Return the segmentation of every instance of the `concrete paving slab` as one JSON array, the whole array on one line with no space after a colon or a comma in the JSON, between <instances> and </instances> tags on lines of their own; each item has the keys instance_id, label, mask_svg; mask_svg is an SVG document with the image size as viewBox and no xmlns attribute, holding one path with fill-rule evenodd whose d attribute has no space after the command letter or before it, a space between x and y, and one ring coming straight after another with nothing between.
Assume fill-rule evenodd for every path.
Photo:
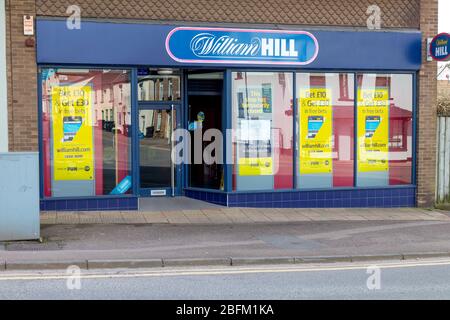
<instances>
[{"instance_id":1,"label":"concrete paving slab","mask_svg":"<svg viewBox=\"0 0 450 320\"><path fill-rule=\"evenodd\" d=\"M163 259L163 263L164 267L177 267L184 266L182 267L191 266L230 266L231 264L231 258L206 258L202 259L198 258L196 259Z\"/></svg>"},{"instance_id":2,"label":"concrete paving slab","mask_svg":"<svg viewBox=\"0 0 450 320\"><path fill-rule=\"evenodd\" d=\"M78 214L80 222L80 224L98 224L102 223L101 213L99 212L93 212L85 213L87 212L82 212Z\"/></svg>"},{"instance_id":3,"label":"concrete paving slab","mask_svg":"<svg viewBox=\"0 0 450 320\"><path fill-rule=\"evenodd\" d=\"M147 223L151 224L155 223L156 224L162 224L169 223L169 221L163 213L159 211L156 211L152 212L141 212L143 216Z\"/></svg>"},{"instance_id":4,"label":"concrete paving slab","mask_svg":"<svg viewBox=\"0 0 450 320\"><path fill-rule=\"evenodd\" d=\"M106 212L101 212L101 215L102 223L107 224L118 224L125 223L125 222L122 215L120 211L110 211Z\"/></svg>"},{"instance_id":5,"label":"concrete paving slab","mask_svg":"<svg viewBox=\"0 0 450 320\"><path fill-rule=\"evenodd\" d=\"M143 224L147 223L146 220L141 212L131 211L123 211L121 212L124 222L130 224Z\"/></svg>"},{"instance_id":6,"label":"concrete paving slab","mask_svg":"<svg viewBox=\"0 0 450 320\"><path fill-rule=\"evenodd\" d=\"M66 211L68 212L57 212L56 221L57 224L79 224L80 222L78 212L72 212Z\"/></svg>"},{"instance_id":7,"label":"concrete paving slab","mask_svg":"<svg viewBox=\"0 0 450 320\"><path fill-rule=\"evenodd\" d=\"M33 260L29 261L13 260L6 260L6 266L5 270L37 270L46 269L44 270L53 269L58 270L67 269L68 267L75 266L81 269L87 269L87 260L61 261L44 261L46 260L39 261Z\"/></svg>"},{"instance_id":8,"label":"concrete paving slab","mask_svg":"<svg viewBox=\"0 0 450 320\"><path fill-rule=\"evenodd\" d=\"M87 260L87 269L106 269L113 268L117 269L128 268L153 268L157 267L161 268L163 265L162 259L131 259L113 260L115 259L110 260L104 259L106 260Z\"/></svg>"},{"instance_id":9,"label":"concrete paving slab","mask_svg":"<svg viewBox=\"0 0 450 320\"><path fill-rule=\"evenodd\" d=\"M162 211L162 213L169 222L169 223L178 224L183 224L190 223L190 222L186 216L184 215L182 211Z\"/></svg>"}]
</instances>

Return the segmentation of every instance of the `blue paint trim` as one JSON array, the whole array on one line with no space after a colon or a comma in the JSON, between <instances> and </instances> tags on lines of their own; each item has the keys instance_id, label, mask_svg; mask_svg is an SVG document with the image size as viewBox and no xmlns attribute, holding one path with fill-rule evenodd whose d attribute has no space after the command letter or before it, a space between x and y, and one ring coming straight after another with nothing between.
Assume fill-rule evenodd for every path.
<instances>
[{"instance_id":1,"label":"blue paint trim","mask_svg":"<svg viewBox=\"0 0 450 320\"><path fill-rule=\"evenodd\" d=\"M413 135L412 140L412 173L411 184L417 184L417 167L416 169L417 161L417 143L418 139L417 135L418 135L417 129L418 113L418 94L419 90L418 86L417 73L414 73L413 76L413 112L412 127L413 125L412 132Z\"/></svg>"},{"instance_id":2,"label":"blue paint trim","mask_svg":"<svg viewBox=\"0 0 450 320\"><path fill-rule=\"evenodd\" d=\"M225 130L232 129L232 117L233 113L232 106L232 73L230 70L226 70L224 80L224 98L225 102L223 105L223 118L225 121ZM227 149L228 137L225 133L224 138L225 162L224 165L224 191L228 192L232 192L232 186L233 164L225 163L228 156ZM231 155L233 147L232 142L230 142L230 149Z\"/></svg>"},{"instance_id":3,"label":"blue paint trim","mask_svg":"<svg viewBox=\"0 0 450 320\"><path fill-rule=\"evenodd\" d=\"M156 109L161 110L170 108L172 104L173 105L178 106L182 104L182 101L178 100L174 101L138 101L136 98L137 102L137 106L138 105L140 109Z\"/></svg>"},{"instance_id":4,"label":"blue paint trim","mask_svg":"<svg viewBox=\"0 0 450 320\"><path fill-rule=\"evenodd\" d=\"M188 89L188 74L187 72L183 72L182 82L183 84L182 86L183 108L182 112L184 117L182 127L184 128L188 128L189 123L189 112ZM189 164L187 163L183 163L183 178L182 183L183 189L188 187L189 185L190 174L189 173ZM188 152L189 158L189 162L192 161L191 148L186 148L186 143L184 147L184 152ZM184 194L184 189L183 192Z\"/></svg>"},{"instance_id":5,"label":"blue paint trim","mask_svg":"<svg viewBox=\"0 0 450 320\"><path fill-rule=\"evenodd\" d=\"M293 127L292 125L293 131L293 175L292 180L293 178L293 189L297 189L298 185L297 173L299 169L299 164L297 160L298 153L297 138L299 130L299 125L300 125L297 121L297 117L299 113L298 107L297 94L297 72L292 72L293 82L293 106L292 104L293 112Z\"/></svg>"},{"instance_id":6,"label":"blue paint trim","mask_svg":"<svg viewBox=\"0 0 450 320\"><path fill-rule=\"evenodd\" d=\"M177 127L182 127L182 118L178 118L178 115L182 115L181 109L181 105L179 103L161 104L142 104L138 102L137 105L137 111L135 117L135 128L134 132L135 140L134 144L136 149L136 168L138 185L137 186L137 195L143 197L147 197L151 196L151 190L166 190L166 196L172 196L172 191L171 187L151 188L140 188L140 150L139 146L140 142L139 137L139 111L144 110L163 110L170 111L172 105L176 115L177 115L176 122ZM174 195L177 196L181 195L182 176L182 172L180 173L176 165L175 170L176 176L174 190ZM135 96L137 97L137 92ZM173 121L173 117L171 120Z\"/></svg>"},{"instance_id":7,"label":"blue paint trim","mask_svg":"<svg viewBox=\"0 0 450 320\"><path fill-rule=\"evenodd\" d=\"M43 142L43 131L42 124L43 120L42 111L43 111L42 106L42 71L40 67L38 67L37 91L38 107L38 136L39 142L38 140L39 160L39 193L40 199L44 199L44 181L45 177L44 175Z\"/></svg>"},{"instance_id":8,"label":"blue paint trim","mask_svg":"<svg viewBox=\"0 0 450 320\"><path fill-rule=\"evenodd\" d=\"M131 119L134 121L131 123L132 141L132 165L133 189L132 191L134 195L138 195L139 191L139 156L138 151L139 147L138 142L139 142L138 137L137 130L139 130L138 121L138 106L137 101L138 93L137 82L138 78L137 73L137 69L133 67L131 74Z\"/></svg>"},{"instance_id":9,"label":"blue paint trim","mask_svg":"<svg viewBox=\"0 0 450 320\"><path fill-rule=\"evenodd\" d=\"M358 145L358 98L357 94L358 90L358 73L354 72L356 73L353 73L354 81L354 130L353 149L354 147L353 154L353 186L357 188L357 184L358 178L357 180L358 170L358 154L359 150Z\"/></svg>"},{"instance_id":10,"label":"blue paint trim","mask_svg":"<svg viewBox=\"0 0 450 320\"><path fill-rule=\"evenodd\" d=\"M81 30L68 30L64 19L59 20L38 18L36 22L37 46L37 63L48 63L87 64L132 65L174 66L197 67L197 63L181 63L172 59L166 51L165 43L167 35L177 26L133 23L115 23L99 21L84 21ZM366 70L370 69L419 70L422 62L421 55L422 37L420 31L382 31L384 32L344 30L322 30L310 28L302 30L310 32L317 38L320 48L318 58L309 65L301 68L305 70L310 69L329 70L333 68L350 69L360 68ZM210 64L210 68L216 67L223 68L225 64ZM87 47L91 50L71 50L75 47L83 48ZM230 62L226 67L239 66ZM386 50L386 48L400 48L397 50ZM293 68L288 64L285 68ZM255 65L260 68L265 65ZM151 38L153 41L144 41Z\"/></svg>"}]
</instances>

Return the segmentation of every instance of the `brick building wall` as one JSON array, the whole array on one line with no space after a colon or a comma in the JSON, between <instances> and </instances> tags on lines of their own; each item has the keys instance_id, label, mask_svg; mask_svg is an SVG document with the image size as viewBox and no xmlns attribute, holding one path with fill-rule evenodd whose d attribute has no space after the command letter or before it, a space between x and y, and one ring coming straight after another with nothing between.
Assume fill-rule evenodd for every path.
<instances>
[{"instance_id":1,"label":"brick building wall","mask_svg":"<svg viewBox=\"0 0 450 320\"><path fill-rule=\"evenodd\" d=\"M9 134L9 149L12 151L38 151L38 124L37 101L37 74L36 55L35 48L25 46L25 40L29 37L23 36L23 15L30 15L35 16L35 0L6 0L6 7L7 31L7 55L8 89L8 112Z\"/></svg>"},{"instance_id":2,"label":"brick building wall","mask_svg":"<svg viewBox=\"0 0 450 320\"><path fill-rule=\"evenodd\" d=\"M422 68L419 73L419 88L418 117L417 126L418 130L417 153L417 182L418 184L417 197L418 206L428 207L433 205L435 201L436 177L436 141L437 119L436 109L437 93L437 62L427 62L426 42L428 37L432 37L438 33L438 0L421 0L420 28L423 33L423 51L422 55L423 63Z\"/></svg>"},{"instance_id":3,"label":"brick building wall","mask_svg":"<svg viewBox=\"0 0 450 320\"><path fill-rule=\"evenodd\" d=\"M438 0L293 0L268 0L264 1L254 0L202 0L196 1L180 0L79 0L75 2L80 7L82 18L123 19L166 21L181 21L215 23L237 23L338 26L365 27L367 18L366 9L373 4L377 4L382 10L382 28L389 29L397 28L421 29L424 33L424 40L437 33L437 20ZM7 8L7 37L9 130L10 151L38 150L37 100L35 48L26 47L22 24L23 15L66 17L68 6L74 4L72 0L6 0ZM419 132L417 154L418 202L419 206L431 206L434 201L436 170L436 63L426 62L424 45L424 64L419 76L419 118L417 123Z\"/></svg>"},{"instance_id":4,"label":"brick building wall","mask_svg":"<svg viewBox=\"0 0 450 320\"><path fill-rule=\"evenodd\" d=\"M81 9L82 17L135 19L156 20L237 23L276 24L315 25L344 26L356 26L365 27L367 18L366 11L370 5L376 4L382 9L383 28L419 28L419 22L420 0L281 0L186 0L126 0L77 0L76 3ZM69 5L76 4L72 0L37 0L37 15L58 16L66 16L66 10Z\"/></svg>"}]
</instances>

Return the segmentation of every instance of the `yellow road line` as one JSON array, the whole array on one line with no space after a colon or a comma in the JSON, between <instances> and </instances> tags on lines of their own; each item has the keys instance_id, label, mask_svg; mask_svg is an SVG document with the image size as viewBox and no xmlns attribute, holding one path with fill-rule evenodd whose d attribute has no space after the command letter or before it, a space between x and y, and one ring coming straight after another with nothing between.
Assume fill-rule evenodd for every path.
<instances>
[{"instance_id":1,"label":"yellow road line","mask_svg":"<svg viewBox=\"0 0 450 320\"><path fill-rule=\"evenodd\" d=\"M450 260L442 260L438 261L415 262L393 263L369 263L354 265L332 266L316 266L307 268L303 266L283 267L256 267L252 268L244 267L228 267L224 269L202 269L190 270L182 269L178 270L150 271L129 270L123 271L112 271L104 273L91 273L87 274L82 271L80 277L82 279L97 279L120 278L143 278L147 277L188 276L226 275L241 274L276 273L311 272L333 271L362 270L366 269L370 266L376 266L382 269L405 268L418 267L450 265ZM0 275L0 281L25 280L63 280L73 278L73 275L67 275L62 273L48 274L43 273L38 275L34 274L8 274Z\"/></svg>"}]
</instances>

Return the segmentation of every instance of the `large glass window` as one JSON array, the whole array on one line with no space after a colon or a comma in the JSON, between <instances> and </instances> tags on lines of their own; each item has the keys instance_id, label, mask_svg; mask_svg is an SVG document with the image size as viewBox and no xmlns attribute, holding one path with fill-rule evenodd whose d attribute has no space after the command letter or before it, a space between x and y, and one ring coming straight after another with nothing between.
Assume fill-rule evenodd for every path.
<instances>
[{"instance_id":1,"label":"large glass window","mask_svg":"<svg viewBox=\"0 0 450 320\"><path fill-rule=\"evenodd\" d=\"M233 190L255 190L288 189L293 188L293 78L292 73L273 72L232 72L232 81L233 127L235 131L233 145L234 160L233 181Z\"/></svg>"},{"instance_id":2,"label":"large glass window","mask_svg":"<svg viewBox=\"0 0 450 320\"><path fill-rule=\"evenodd\" d=\"M412 166L412 144L413 94L412 75L406 74L359 74L357 78L358 84L357 123L358 141L357 147L358 153L358 165L357 186L379 186L411 184Z\"/></svg>"},{"instance_id":3,"label":"large glass window","mask_svg":"<svg viewBox=\"0 0 450 320\"><path fill-rule=\"evenodd\" d=\"M140 68L138 71L138 101L178 101L181 99L180 82L180 71L177 69L162 68L158 69L144 68Z\"/></svg>"},{"instance_id":4,"label":"large glass window","mask_svg":"<svg viewBox=\"0 0 450 320\"><path fill-rule=\"evenodd\" d=\"M350 186L354 186L354 74L328 73L324 74L304 73L297 73L296 78L297 110L297 167L296 171L297 181L297 188L326 188Z\"/></svg>"},{"instance_id":5,"label":"large glass window","mask_svg":"<svg viewBox=\"0 0 450 320\"><path fill-rule=\"evenodd\" d=\"M93 69L44 68L41 73L42 81L42 138L44 173L44 197L65 197L94 196L114 194L125 194L131 192L131 109L130 86L130 70Z\"/></svg>"}]
</instances>

